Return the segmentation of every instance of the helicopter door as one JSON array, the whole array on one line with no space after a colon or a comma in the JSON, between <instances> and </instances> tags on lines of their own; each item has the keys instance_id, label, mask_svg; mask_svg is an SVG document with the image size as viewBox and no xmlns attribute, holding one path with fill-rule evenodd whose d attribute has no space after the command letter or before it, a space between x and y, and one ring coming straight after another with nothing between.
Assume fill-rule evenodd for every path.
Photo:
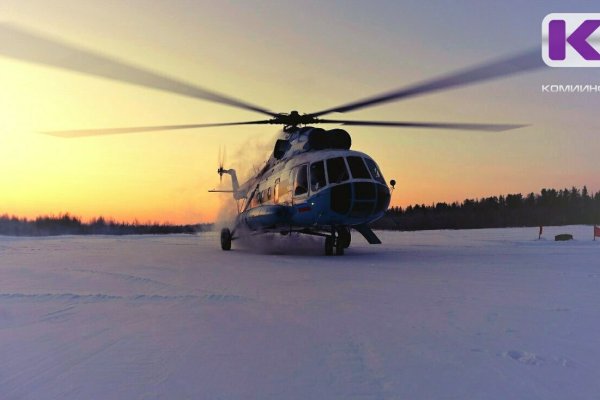
<instances>
[{"instance_id":1,"label":"helicopter door","mask_svg":"<svg viewBox=\"0 0 600 400\"><path fill-rule=\"evenodd\" d=\"M294 175L295 176L293 188L293 196L294 202L300 202L307 198L308 194L308 174L307 163L296 168Z\"/></svg>"}]
</instances>

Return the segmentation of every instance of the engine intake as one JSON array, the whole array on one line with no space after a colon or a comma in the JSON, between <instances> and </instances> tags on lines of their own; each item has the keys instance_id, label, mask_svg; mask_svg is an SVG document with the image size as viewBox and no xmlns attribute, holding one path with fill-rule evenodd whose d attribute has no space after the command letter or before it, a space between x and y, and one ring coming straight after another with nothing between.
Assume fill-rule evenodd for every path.
<instances>
[{"instance_id":1,"label":"engine intake","mask_svg":"<svg viewBox=\"0 0 600 400\"><path fill-rule=\"evenodd\" d=\"M332 149L349 150L351 146L351 138L348 132L342 129L333 129L328 131L320 128L313 128L309 134L309 138L308 141L310 149L317 150Z\"/></svg>"}]
</instances>

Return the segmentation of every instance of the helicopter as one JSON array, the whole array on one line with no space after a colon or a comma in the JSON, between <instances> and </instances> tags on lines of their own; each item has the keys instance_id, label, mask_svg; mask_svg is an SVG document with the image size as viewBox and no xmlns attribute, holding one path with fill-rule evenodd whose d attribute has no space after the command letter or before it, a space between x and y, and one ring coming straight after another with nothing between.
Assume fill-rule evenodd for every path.
<instances>
[{"instance_id":1,"label":"helicopter","mask_svg":"<svg viewBox=\"0 0 600 400\"><path fill-rule=\"evenodd\" d=\"M245 182L239 184L236 169L226 169L221 158L217 172L222 180L223 175L231 176L232 190L209 190L209 192L229 192L238 203L238 213L232 226L223 228L220 233L221 248L226 251L231 249L233 241L247 235L278 233L285 235L294 233L324 237L324 251L326 255L343 255L345 249L351 245L351 229L361 234L369 244L381 244L380 240L370 227L370 223L382 217L389 206L396 183L393 179L387 184L376 161L365 153L351 149L352 142L350 134L345 129L337 128L326 130L316 126L322 124L353 126L442 129L499 132L528 126L521 124L501 124L393 121L372 121L322 118L326 114L351 112L356 110L483 82L537 69L543 66L538 49L528 50L391 91L315 112L303 113L296 111L281 113L136 66L102 54L78 47L16 25L1 23L0 28L0 55L23 61L59 68L230 106L266 115L268 119L246 121L43 132L54 136L68 138L102 135L246 125L278 125L283 127L264 166Z\"/></svg>"}]
</instances>

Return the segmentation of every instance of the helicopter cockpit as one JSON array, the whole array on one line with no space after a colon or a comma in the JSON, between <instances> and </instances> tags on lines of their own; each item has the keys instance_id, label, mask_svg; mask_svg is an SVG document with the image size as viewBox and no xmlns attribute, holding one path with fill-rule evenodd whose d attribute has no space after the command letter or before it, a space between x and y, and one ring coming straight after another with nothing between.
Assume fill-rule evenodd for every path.
<instances>
[{"instance_id":1,"label":"helicopter cockpit","mask_svg":"<svg viewBox=\"0 0 600 400\"><path fill-rule=\"evenodd\" d=\"M326 158L301 165L295 168L294 177L295 184L294 189L294 195L299 195L308 194L310 188L310 193L315 193L327 186L342 183L351 180L366 180L385 185L385 181L375 161L366 156L357 154L345 156L341 155Z\"/></svg>"},{"instance_id":2,"label":"helicopter cockpit","mask_svg":"<svg viewBox=\"0 0 600 400\"><path fill-rule=\"evenodd\" d=\"M295 167L292 173L293 181L293 195L296 200L319 194L324 188L330 188L330 208L337 213L345 215L349 214L354 217L365 217L379 213L386 209L390 200L390 192L376 162L362 153L345 151L341 154L332 153L327 158L315 160Z\"/></svg>"}]
</instances>

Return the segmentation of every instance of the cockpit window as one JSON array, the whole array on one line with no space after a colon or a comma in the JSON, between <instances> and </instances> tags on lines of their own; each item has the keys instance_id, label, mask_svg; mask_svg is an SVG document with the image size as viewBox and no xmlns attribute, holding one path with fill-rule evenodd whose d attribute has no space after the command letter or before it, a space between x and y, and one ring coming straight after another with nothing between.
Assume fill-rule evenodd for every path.
<instances>
[{"instance_id":1,"label":"cockpit window","mask_svg":"<svg viewBox=\"0 0 600 400\"><path fill-rule=\"evenodd\" d=\"M338 158L327 159L327 174L330 185L331 184L339 183L348 180L349 176L344 159L343 157L336 157Z\"/></svg>"},{"instance_id":2,"label":"cockpit window","mask_svg":"<svg viewBox=\"0 0 600 400\"><path fill-rule=\"evenodd\" d=\"M319 162L312 163L310 167L311 189L312 192L316 192L322 188L326 185L325 170L324 161L317 161Z\"/></svg>"},{"instance_id":3,"label":"cockpit window","mask_svg":"<svg viewBox=\"0 0 600 400\"><path fill-rule=\"evenodd\" d=\"M294 196L298 196L306 194L308 191L308 180L307 165L303 165L299 167L298 166L295 182Z\"/></svg>"},{"instance_id":4,"label":"cockpit window","mask_svg":"<svg viewBox=\"0 0 600 400\"><path fill-rule=\"evenodd\" d=\"M376 163L371 159L370 158L366 158L365 160L369 170L373 178L381 183L385 184L385 180L380 172L378 167Z\"/></svg>"},{"instance_id":5,"label":"cockpit window","mask_svg":"<svg viewBox=\"0 0 600 400\"><path fill-rule=\"evenodd\" d=\"M369 173L362 158L357 156L348 156L347 159L353 179L369 179L371 178Z\"/></svg>"}]
</instances>

